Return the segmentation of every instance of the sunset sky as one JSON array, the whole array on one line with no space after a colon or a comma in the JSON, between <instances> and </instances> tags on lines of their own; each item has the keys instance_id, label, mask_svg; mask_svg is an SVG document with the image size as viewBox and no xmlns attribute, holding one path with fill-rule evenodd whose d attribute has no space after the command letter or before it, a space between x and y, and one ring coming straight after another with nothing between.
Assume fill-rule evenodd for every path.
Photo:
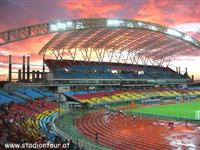
<instances>
[{"instance_id":1,"label":"sunset sky","mask_svg":"<svg viewBox=\"0 0 200 150\"><path fill-rule=\"evenodd\" d=\"M0 0L0 32L7 30L21 27L41 23L45 23L51 21L55 21L71 19L86 18L100 18L104 17L109 18L117 18L134 19L151 22L171 27L188 34L200 41L200 0L109 0L111 1L105 0L57 0ZM0 80L7 79L7 64L8 60L7 58L9 54L13 54L13 63L17 63L13 68L17 69L22 66L16 65L22 62L22 55L31 55L31 63L36 66L31 68L33 69L37 68L37 65L41 65L41 56L38 55L39 50L50 40L53 35L45 35L5 45L0 47ZM170 64L173 70L175 66L181 66L183 72L186 66L190 74L194 74L196 79L200 80L200 52L193 52L188 56L181 57Z\"/></svg>"}]
</instances>

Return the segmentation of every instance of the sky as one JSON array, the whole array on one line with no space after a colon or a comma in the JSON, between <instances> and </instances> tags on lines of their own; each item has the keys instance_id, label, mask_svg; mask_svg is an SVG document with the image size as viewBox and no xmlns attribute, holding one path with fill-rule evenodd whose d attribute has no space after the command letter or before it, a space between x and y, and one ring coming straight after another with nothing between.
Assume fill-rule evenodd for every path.
<instances>
[{"instance_id":1,"label":"sky","mask_svg":"<svg viewBox=\"0 0 200 150\"><path fill-rule=\"evenodd\" d=\"M133 19L151 22L171 27L183 32L195 38L200 41L200 0L64 0L0 0L0 32L7 30L21 27L41 23L47 23L45 22L83 18L116 18ZM0 80L4 80L7 79L7 69L8 55L12 53L13 57L14 69L19 69L23 54L24 55L31 55L31 64L34 64L31 69L37 69L41 64L42 57L38 55L39 50L54 36L52 35L45 35L24 40L5 45L0 47ZM181 66L181 71L184 72L186 66L190 75L194 75L196 80L200 80L200 52L191 52L190 56L177 58L178 59L170 63L170 67L174 69L177 66Z\"/></svg>"}]
</instances>

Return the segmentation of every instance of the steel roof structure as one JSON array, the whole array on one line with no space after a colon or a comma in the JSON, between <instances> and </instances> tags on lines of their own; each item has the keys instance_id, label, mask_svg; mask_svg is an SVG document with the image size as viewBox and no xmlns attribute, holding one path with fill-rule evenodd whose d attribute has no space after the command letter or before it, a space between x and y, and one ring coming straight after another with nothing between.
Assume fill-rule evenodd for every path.
<instances>
[{"instance_id":1,"label":"steel roof structure","mask_svg":"<svg viewBox=\"0 0 200 150\"><path fill-rule=\"evenodd\" d=\"M39 54L53 54L58 59L70 59L75 60L77 59L87 61L92 61L96 60L100 62L106 61L111 62L137 63L142 62L142 64L146 64L150 63L154 65L161 65L165 63L169 63L175 57L179 55L186 55L192 51L200 51L200 42L197 40L181 32L165 26L136 20L122 19L117 19L99 18L97 19L83 19L73 20L54 22L21 28L3 32L0 33L0 45L2 45L31 37L58 32L40 51Z\"/></svg>"}]
</instances>

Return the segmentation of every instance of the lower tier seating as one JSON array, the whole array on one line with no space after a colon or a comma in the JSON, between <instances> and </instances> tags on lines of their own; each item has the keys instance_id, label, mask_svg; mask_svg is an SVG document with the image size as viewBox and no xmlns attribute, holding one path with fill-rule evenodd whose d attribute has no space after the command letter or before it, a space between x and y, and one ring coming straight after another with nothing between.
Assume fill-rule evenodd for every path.
<instances>
[{"instance_id":1,"label":"lower tier seating","mask_svg":"<svg viewBox=\"0 0 200 150\"><path fill-rule=\"evenodd\" d=\"M169 89L159 88L155 88L153 89L135 90L127 90L121 91L123 90L110 91L104 92L106 91L101 91L97 92L97 91L92 93L84 91L83 94L79 94L81 93L80 91L78 94L68 95L70 96L82 103L88 103L92 105L110 103L122 101L132 101L145 99L154 98L161 98L176 97L189 96L196 95L196 96L200 95L200 90L194 89L196 90L190 89Z\"/></svg>"}]
</instances>

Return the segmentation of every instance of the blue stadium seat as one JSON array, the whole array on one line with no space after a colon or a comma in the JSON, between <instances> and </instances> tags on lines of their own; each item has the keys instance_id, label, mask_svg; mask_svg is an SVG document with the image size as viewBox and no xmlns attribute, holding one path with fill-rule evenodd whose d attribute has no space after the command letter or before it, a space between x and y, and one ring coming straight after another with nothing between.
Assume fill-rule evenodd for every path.
<instances>
[{"instance_id":1,"label":"blue stadium seat","mask_svg":"<svg viewBox=\"0 0 200 150\"><path fill-rule=\"evenodd\" d=\"M39 98L43 98L45 96L43 95L38 92L37 92L30 88L18 88L16 91L31 98L35 99Z\"/></svg>"},{"instance_id":2,"label":"blue stadium seat","mask_svg":"<svg viewBox=\"0 0 200 150\"><path fill-rule=\"evenodd\" d=\"M23 100L15 96L11 95L4 91L0 91L0 104L10 103L11 102L20 103L25 102Z\"/></svg>"},{"instance_id":3,"label":"blue stadium seat","mask_svg":"<svg viewBox=\"0 0 200 150\"><path fill-rule=\"evenodd\" d=\"M53 97L55 95L50 91L49 91L37 88L32 88L32 90L36 91L36 92L41 94L45 96L46 97Z\"/></svg>"},{"instance_id":4,"label":"blue stadium seat","mask_svg":"<svg viewBox=\"0 0 200 150\"><path fill-rule=\"evenodd\" d=\"M179 74L171 69L167 67L152 66L136 65L129 64L111 63L101 63L93 62L73 61L67 60L57 61L47 60L46 62L53 72L54 76L54 78L61 79L156 79L186 79L184 76ZM112 73L112 70L115 70L119 73ZM65 69L69 69L66 72ZM142 70L143 74L140 73Z\"/></svg>"}]
</instances>

